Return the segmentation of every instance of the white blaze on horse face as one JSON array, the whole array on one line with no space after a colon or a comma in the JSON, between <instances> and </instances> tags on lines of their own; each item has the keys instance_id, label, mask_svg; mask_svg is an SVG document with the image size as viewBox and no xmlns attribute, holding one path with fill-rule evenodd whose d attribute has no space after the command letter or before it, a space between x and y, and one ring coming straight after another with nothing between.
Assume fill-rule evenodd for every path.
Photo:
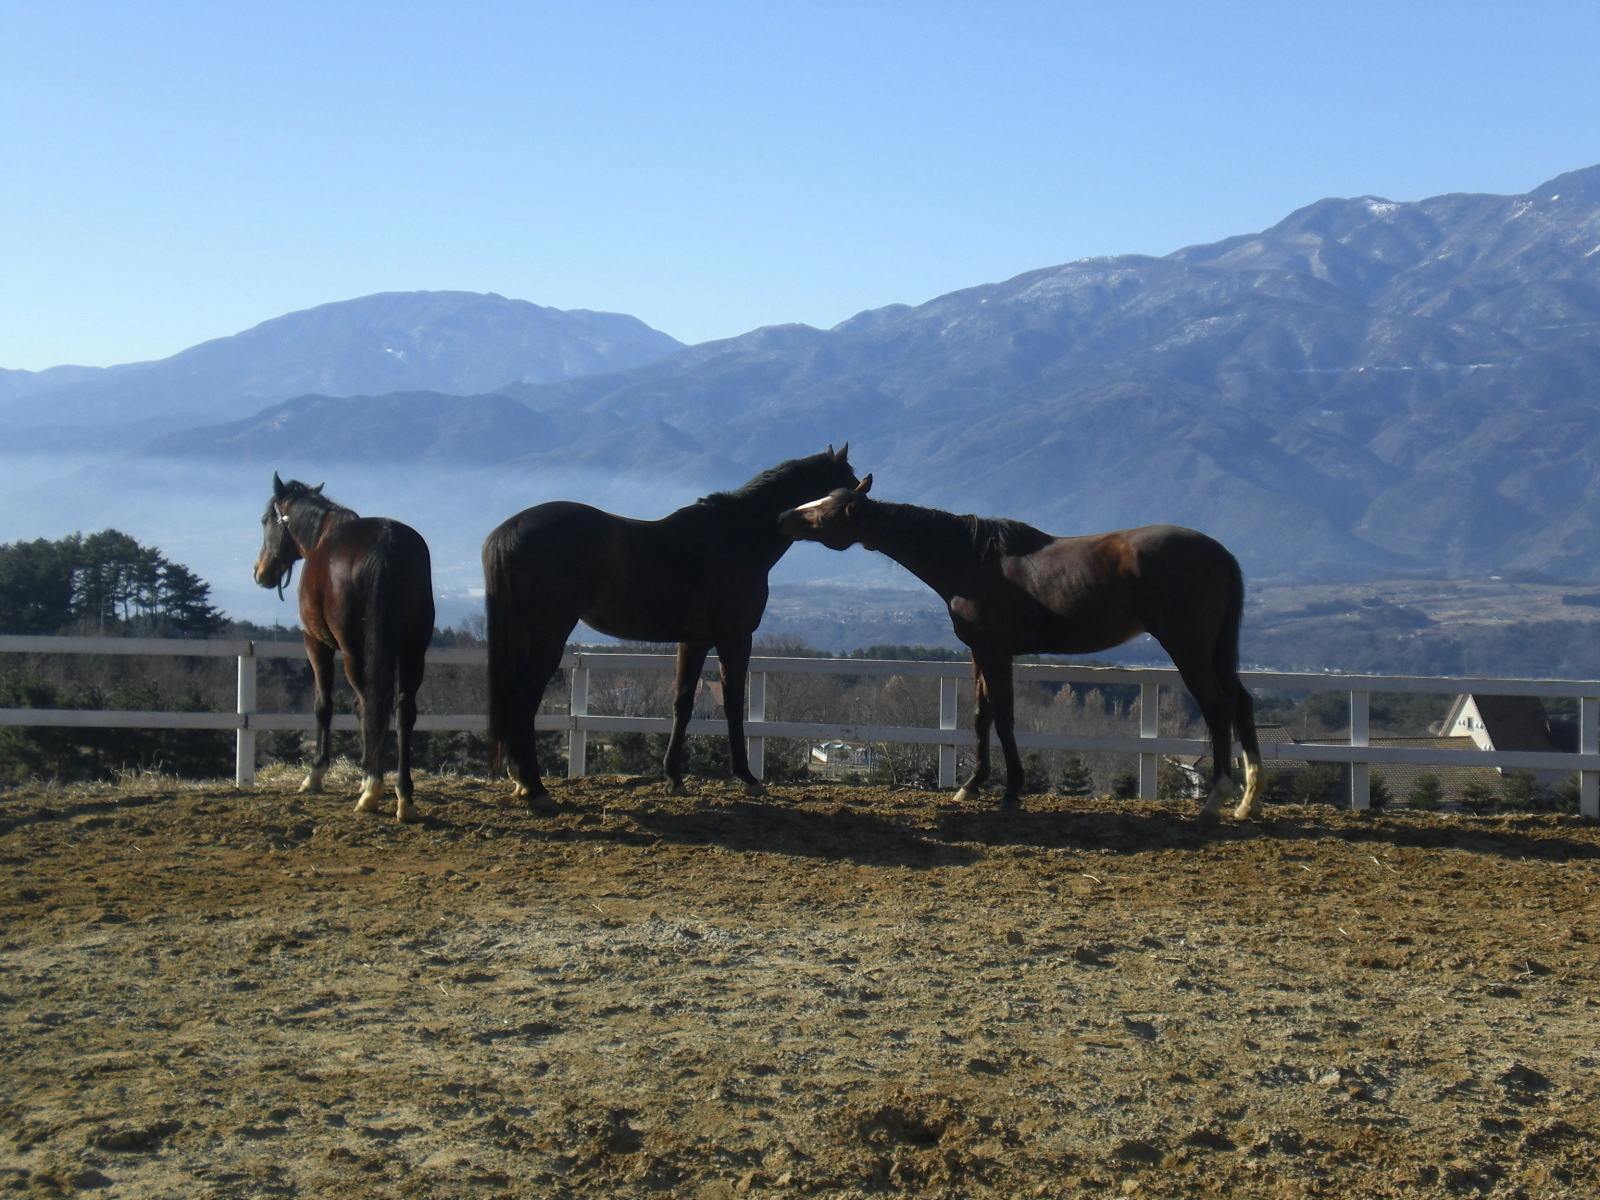
<instances>
[{"instance_id":1,"label":"white blaze on horse face","mask_svg":"<svg viewBox=\"0 0 1600 1200\"><path fill-rule=\"evenodd\" d=\"M821 527L822 508L832 497L825 496L795 507L785 514L784 526L788 527L791 521L798 522L807 531L816 531ZM802 536L791 532L789 536Z\"/></svg>"}]
</instances>

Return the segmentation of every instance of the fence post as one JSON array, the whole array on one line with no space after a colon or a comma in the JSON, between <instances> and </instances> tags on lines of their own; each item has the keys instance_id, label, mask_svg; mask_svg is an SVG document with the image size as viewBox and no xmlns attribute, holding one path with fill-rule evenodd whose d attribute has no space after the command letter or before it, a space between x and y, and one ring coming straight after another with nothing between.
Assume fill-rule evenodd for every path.
<instances>
[{"instance_id":1,"label":"fence post","mask_svg":"<svg viewBox=\"0 0 1600 1200\"><path fill-rule=\"evenodd\" d=\"M943 732L954 731L957 727L958 676L939 676L939 730ZM952 743L941 742L938 747L938 783L941 788L950 788L956 785L956 746Z\"/></svg>"},{"instance_id":2,"label":"fence post","mask_svg":"<svg viewBox=\"0 0 1600 1200\"><path fill-rule=\"evenodd\" d=\"M766 721L766 692L767 672L750 672L747 690L748 710L747 720L752 723ZM749 736L747 740L747 757L750 770L757 780L764 779L764 754L765 738L761 736Z\"/></svg>"},{"instance_id":3,"label":"fence post","mask_svg":"<svg viewBox=\"0 0 1600 1200\"><path fill-rule=\"evenodd\" d=\"M1140 688L1140 738L1154 738L1158 736L1159 711L1159 683L1141 683ZM1141 752L1139 756L1139 797L1143 800L1154 800L1157 796L1157 783L1159 756L1153 753Z\"/></svg>"},{"instance_id":4,"label":"fence post","mask_svg":"<svg viewBox=\"0 0 1600 1200\"><path fill-rule=\"evenodd\" d=\"M1580 719L1579 752L1585 754L1595 754L1600 748L1600 697L1586 697L1580 698ZM1600 820L1600 772L1584 769L1580 772L1579 809L1581 816L1591 820Z\"/></svg>"},{"instance_id":5,"label":"fence post","mask_svg":"<svg viewBox=\"0 0 1600 1200\"><path fill-rule=\"evenodd\" d=\"M568 778L583 778L586 773L586 730L580 727L577 719L588 716L588 696L589 670L584 661L586 656L579 654L575 656L570 678L569 715L572 720L569 734Z\"/></svg>"},{"instance_id":6,"label":"fence post","mask_svg":"<svg viewBox=\"0 0 1600 1200\"><path fill-rule=\"evenodd\" d=\"M1369 692L1353 690L1350 694L1350 745L1354 747L1364 747L1369 745ZM1352 811L1367 811L1370 807L1370 764L1363 762L1351 762L1350 767L1350 802Z\"/></svg>"},{"instance_id":7,"label":"fence post","mask_svg":"<svg viewBox=\"0 0 1600 1200\"><path fill-rule=\"evenodd\" d=\"M237 698L236 711L240 716L240 724L236 731L236 754L235 777L236 787L243 789L253 786L255 780L256 730L250 726L250 718L257 710L257 664L253 642L247 642L247 653L237 657Z\"/></svg>"}]
</instances>

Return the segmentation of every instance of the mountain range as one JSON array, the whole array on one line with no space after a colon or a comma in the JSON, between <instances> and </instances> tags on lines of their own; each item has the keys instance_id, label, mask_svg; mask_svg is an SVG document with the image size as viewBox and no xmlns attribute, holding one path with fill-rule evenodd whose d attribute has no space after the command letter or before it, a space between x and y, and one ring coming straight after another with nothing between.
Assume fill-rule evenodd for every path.
<instances>
[{"instance_id":1,"label":"mountain range","mask_svg":"<svg viewBox=\"0 0 1600 1200\"><path fill-rule=\"evenodd\" d=\"M866 311L826 331L793 324L686 348L626 316L571 314L457 292L374 297L297 313L166 360L84 376L80 367L0 379L0 413L10 426L144 421L146 453L177 458L275 460L294 446L376 461L386 456L539 469L580 465L611 473L674 471L729 487L770 463L849 439L858 470L874 472L881 497L1019 517L1061 534L1165 520L1204 528L1232 546L1253 575L1336 579L1402 572L1600 578L1600 167L1588 167L1516 195L1452 194L1403 203L1372 196L1316 201L1267 229L1159 257L1132 255L1081 260L908 305Z\"/></svg>"},{"instance_id":2,"label":"mountain range","mask_svg":"<svg viewBox=\"0 0 1600 1200\"><path fill-rule=\"evenodd\" d=\"M543 383L595 372L620 370L647 363L682 348L678 341L629 315L548 308L495 295L460 292L383 293L319 306L269 320L238 334L205 342L162 360L103 368L61 367L39 372L0 371L0 419L13 429L137 427L148 432L241 418L288 398L313 393L331 396L429 391L456 395L490 391L513 382Z\"/></svg>"}]
</instances>

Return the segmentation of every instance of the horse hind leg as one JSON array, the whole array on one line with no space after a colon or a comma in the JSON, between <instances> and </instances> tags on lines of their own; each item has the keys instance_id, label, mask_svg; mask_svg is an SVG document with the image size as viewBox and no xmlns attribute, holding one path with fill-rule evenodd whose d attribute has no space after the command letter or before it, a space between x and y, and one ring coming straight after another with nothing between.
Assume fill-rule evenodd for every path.
<instances>
[{"instance_id":1,"label":"horse hind leg","mask_svg":"<svg viewBox=\"0 0 1600 1200\"><path fill-rule=\"evenodd\" d=\"M410 767L412 736L417 714L416 695L423 674L424 652L415 652L404 657L400 667L397 695L397 794L396 817L401 822L414 822L420 819L413 801L414 790Z\"/></svg>"},{"instance_id":2,"label":"horse hind leg","mask_svg":"<svg viewBox=\"0 0 1600 1200\"><path fill-rule=\"evenodd\" d=\"M1253 698L1241 681L1236 682L1237 689L1235 722L1243 753L1243 767L1245 779L1242 797L1234 812L1235 819L1242 820L1256 818L1261 815L1260 799L1263 785L1262 760L1255 724Z\"/></svg>"},{"instance_id":3,"label":"horse hind leg","mask_svg":"<svg viewBox=\"0 0 1600 1200\"><path fill-rule=\"evenodd\" d=\"M383 793L383 745L395 697L393 664L378 657L377 662L359 663L353 655L346 653L347 673L358 692L363 746L363 783L355 808L357 812L376 812L381 810Z\"/></svg>"},{"instance_id":4,"label":"horse hind leg","mask_svg":"<svg viewBox=\"0 0 1600 1200\"><path fill-rule=\"evenodd\" d=\"M1232 774L1233 719L1225 694L1229 689L1215 675L1207 664L1187 655L1173 654L1174 661L1207 726L1212 748L1212 770L1210 788L1198 818L1202 824L1215 824L1220 818L1225 804L1235 794L1236 786Z\"/></svg>"}]
</instances>

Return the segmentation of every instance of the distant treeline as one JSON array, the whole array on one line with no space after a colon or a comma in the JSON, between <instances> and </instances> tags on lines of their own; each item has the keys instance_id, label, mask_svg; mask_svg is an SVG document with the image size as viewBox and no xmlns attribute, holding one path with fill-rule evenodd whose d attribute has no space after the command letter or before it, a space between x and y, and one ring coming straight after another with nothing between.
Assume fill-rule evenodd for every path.
<instances>
[{"instance_id":1,"label":"distant treeline","mask_svg":"<svg viewBox=\"0 0 1600 1200\"><path fill-rule=\"evenodd\" d=\"M86 634L116 636L208 637L225 632L227 621L210 602L210 586L184 566L116 529L58 539L0 544L0 632L12 634ZM232 683L214 662L193 659L133 660L122 658L65 659L60 656L0 655L0 707L198 711L220 708ZM122 768L156 767L182 775L217 776L230 769L232 735L189 731L0 727L0 783L36 778L78 779L104 777Z\"/></svg>"},{"instance_id":2,"label":"distant treeline","mask_svg":"<svg viewBox=\"0 0 1600 1200\"><path fill-rule=\"evenodd\" d=\"M16 634L50 634L66 632L191 637L213 636L226 625L225 618L210 603L210 586L183 565L170 561L156 548L143 546L127 534L110 529L88 535L76 534L60 539L0 544L0 632Z\"/></svg>"}]
</instances>

